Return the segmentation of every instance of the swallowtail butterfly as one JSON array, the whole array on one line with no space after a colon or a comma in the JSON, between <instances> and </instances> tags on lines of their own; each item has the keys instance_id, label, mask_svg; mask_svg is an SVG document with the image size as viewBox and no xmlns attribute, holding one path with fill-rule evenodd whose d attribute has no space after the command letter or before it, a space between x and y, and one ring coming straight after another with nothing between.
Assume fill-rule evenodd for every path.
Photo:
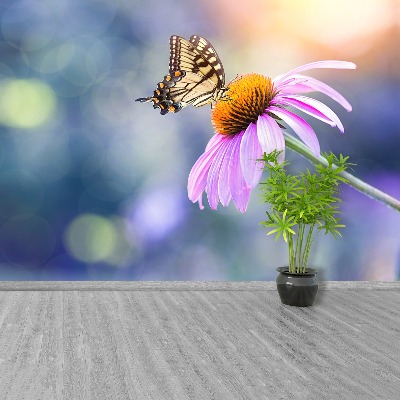
<instances>
[{"instance_id":1,"label":"swallowtail butterfly","mask_svg":"<svg viewBox=\"0 0 400 400\"><path fill-rule=\"evenodd\" d=\"M216 51L209 41L197 35L190 36L189 41L179 36L173 35L170 39L170 49L169 72L157 86L152 97L148 97L136 99L136 101L145 102L152 102L154 110L159 108L162 115L171 112L175 113L190 104L195 107L199 107L220 99L224 98L228 89L224 87L225 83L224 69Z\"/></svg>"}]
</instances>

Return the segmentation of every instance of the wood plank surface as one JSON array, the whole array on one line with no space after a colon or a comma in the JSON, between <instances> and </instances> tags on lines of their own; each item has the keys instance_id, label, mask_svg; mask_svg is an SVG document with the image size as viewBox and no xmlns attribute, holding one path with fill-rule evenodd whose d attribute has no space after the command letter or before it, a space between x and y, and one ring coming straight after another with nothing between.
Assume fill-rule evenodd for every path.
<instances>
[{"instance_id":1,"label":"wood plank surface","mask_svg":"<svg viewBox=\"0 0 400 400\"><path fill-rule=\"evenodd\" d=\"M121 291L134 290L155 291L172 290L189 290L222 291L226 290L230 291L235 290L243 291L254 290L276 290L276 283L272 281L167 281L0 281L0 291L19 291L24 290L33 291L38 290L55 291L87 290L92 291L105 290ZM381 282L379 281L319 281L319 290L367 290L371 289L375 290L400 289L400 281Z\"/></svg>"},{"instance_id":2,"label":"wood plank surface","mask_svg":"<svg viewBox=\"0 0 400 400\"><path fill-rule=\"evenodd\" d=\"M116 282L58 282L49 287L49 282L14 282L14 291L8 282L2 282L3 287L0 293L0 400L57 400L216 399L220 400L251 399L304 399L309 400L350 399L399 399L400 387L400 287L397 282L379 283L349 283L333 282L319 291L313 307L299 308L282 305L272 282L126 282L124 289L114 287Z\"/></svg>"}]
</instances>

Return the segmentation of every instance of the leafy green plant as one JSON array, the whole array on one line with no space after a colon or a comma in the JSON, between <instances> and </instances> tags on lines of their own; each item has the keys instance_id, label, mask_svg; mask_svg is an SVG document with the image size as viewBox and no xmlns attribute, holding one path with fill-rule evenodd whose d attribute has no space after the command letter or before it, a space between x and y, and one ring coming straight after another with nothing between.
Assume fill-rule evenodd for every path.
<instances>
[{"instance_id":1,"label":"leafy green plant","mask_svg":"<svg viewBox=\"0 0 400 400\"><path fill-rule=\"evenodd\" d=\"M326 234L330 233L336 238L341 235L339 229L345 227L340 221L338 205L341 201L339 194L339 186L340 182L347 183L346 179L338 174L347 169L351 164L347 162L348 158L341 155L337 158L333 153L324 154L328 165L314 164L315 172L311 173L309 169L296 175L288 173L285 168L290 163L286 161L279 164L277 158L279 152L275 151L268 155L264 153L265 169L270 174L264 182L261 182L262 200L270 205L270 210L266 212L268 218L260 224L269 230L268 235L274 234L277 241L281 236L288 245L289 255L289 273L305 273L311 247L317 232L322 230Z\"/></svg>"}]
</instances>

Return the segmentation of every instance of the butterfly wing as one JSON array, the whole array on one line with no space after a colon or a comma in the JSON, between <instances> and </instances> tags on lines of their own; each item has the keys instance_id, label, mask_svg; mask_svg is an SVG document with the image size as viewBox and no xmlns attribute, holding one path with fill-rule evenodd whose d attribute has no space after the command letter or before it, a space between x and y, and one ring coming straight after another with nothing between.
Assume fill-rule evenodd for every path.
<instances>
[{"instance_id":1,"label":"butterfly wing","mask_svg":"<svg viewBox=\"0 0 400 400\"><path fill-rule=\"evenodd\" d=\"M199 82L199 75L192 72L186 72L184 78L169 89L168 99L169 98L175 103L180 104L182 108L190 104L196 107L199 107L212 101L213 94L216 88L215 83L208 79Z\"/></svg>"},{"instance_id":2,"label":"butterfly wing","mask_svg":"<svg viewBox=\"0 0 400 400\"><path fill-rule=\"evenodd\" d=\"M197 107L210 103L216 90L222 88L225 82L224 71L220 60L213 46L205 39L196 35L192 35L189 41L179 36L171 36L170 41L170 73L178 70L185 71L185 77L173 87L169 91L171 100L183 106L190 104Z\"/></svg>"},{"instance_id":3,"label":"butterfly wing","mask_svg":"<svg viewBox=\"0 0 400 400\"><path fill-rule=\"evenodd\" d=\"M222 88L225 84L225 79L224 70L220 59L216 51L210 42L204 38L197 35L192 35L188 41L192 44L196 51L202 55L203 59L205 59L211 68L211 70L205 69L201 69L200 72L204 75L208 74L208 76L212 81L216 81L216 86Z\"/></svg>"},{"instance_id":4,"label":"butterfly wing","mask_svg":"<svg viewBox=\"0 0 400 400\"><path fill-rule=\"evenodd\" d=\"M177 112L191 103L194 107L199 107L213 101L215 97L215 92L224 87L225 79L224 72L221 61L211 43L199 36L195 35L191 36L189 41L179 36L173 35L170 39L170 54L169 67L170 71L169 75L165 76L163 81L159 83L153 97L143 98L136 100L142 102L153 101L153 108L160 108L163 115L169 111Z\"/></svg>"}]
</instances>

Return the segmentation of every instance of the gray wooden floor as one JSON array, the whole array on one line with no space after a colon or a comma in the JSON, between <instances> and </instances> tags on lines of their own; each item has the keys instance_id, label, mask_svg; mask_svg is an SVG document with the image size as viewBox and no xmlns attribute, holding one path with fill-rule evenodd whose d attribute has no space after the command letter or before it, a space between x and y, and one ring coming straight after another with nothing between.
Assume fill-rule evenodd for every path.
<instances>
[{"instance_id":1,"label":"gray wooden floor","mask_svg":"<svg viewBox=\"0 0 400 400\"><path fill-rule=\"evenodd\" d=\"M400 398L400 283L322 283L315 305L309 308L299 308L281 305L274 283L260 282L0 282L0 400L42 400L209 399L227 400L242 399L291 399L396 400Z\"/></svg>"}]
</instances>

